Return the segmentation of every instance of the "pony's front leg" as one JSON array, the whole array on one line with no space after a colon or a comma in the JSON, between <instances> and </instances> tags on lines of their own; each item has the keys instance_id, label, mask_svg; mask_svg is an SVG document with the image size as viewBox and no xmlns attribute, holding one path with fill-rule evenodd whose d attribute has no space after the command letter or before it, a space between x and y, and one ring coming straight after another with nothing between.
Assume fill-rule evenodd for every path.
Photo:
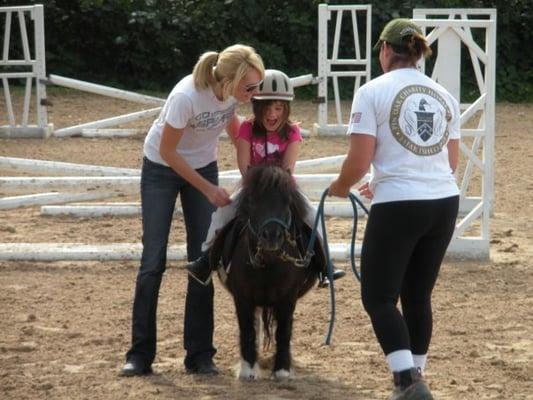
<instances>
[{"instance_id":1,"label":"pony's front leg","mask_svg":"<svg viewBox=\"0 0 533 400\"><path fill-rule=\"evenodd\" d=\"M292 333L293 317L296 301L292 302L289 301L275 308L275 315L277 323L276 336L276 350L274 368L274 377L277 379L287 379L290 377L291 355L290 348L290 344Z\"/></svg>"},{"instance_id":2,"label":"pony's front leg","mask_svg":"<svg viewBox=\"0 0 533 400\"><path fill-rule=\"evenodd\" d=\"M259 369L257 361L256 340L256 335L254 323L255 317L255 307L251 305L247 304L243 301L235 302L240 332L240 339L241 361L239 375L239 379L248 380L253 380L258 377Z\"/></svg>"}]
</instances>

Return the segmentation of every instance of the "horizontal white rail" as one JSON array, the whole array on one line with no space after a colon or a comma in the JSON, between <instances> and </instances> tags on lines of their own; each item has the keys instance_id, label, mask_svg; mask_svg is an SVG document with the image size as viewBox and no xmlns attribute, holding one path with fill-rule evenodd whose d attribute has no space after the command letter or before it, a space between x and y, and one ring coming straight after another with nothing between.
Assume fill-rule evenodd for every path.
<instances>
[{"instance_id":1,"label":"horizontal white rail","mask_svg":"<svg viewBox=\"0 0 533 400\"><path fill-rule=\"evenodd\" d=\"M33 11L34 7L34 6L9 6L5 7L0 7L0 12L4 12L27 11Z\"/></svg>"},{"instance_id":2,"label":"horizontal white rail","mask_svg":"<svg viewBox=\"0 0 533 400\"><path fill-rule=\"evenodd\" d=\"M0 177L0 189L5 190L26 188L59 187L78 187L82 186L99 187L108 187L112 186L121 187L133 186L138 187L140 180L140 176L103 176L87 177L74 176L70 177ZM300 174L295 175L296 180L302 189L309 188L327 188L333 179L337 177L337 174L314 174L312 175ZM220 185L226 187L233 187L240 181L241 175L221 175L219 178Z\"/></svg>"},{"instance_id":3,"label":"horizontal white rail","mask_svg":"<svg viewBox=\"0 0 533 400\"><path fill-rule=\"evenodd\" d=\"M78 243L0 243L0 260L7 261L75 261L134 260L140 260L142 252L142 244L138 243L125 243L97 244L93 245ZM169 246L167 253L167 259L172 260L186 260L186 249L184 245Z\"/></svg>"},{"instance_id":4,"label":"horizontal white rail","mask_svg":"<svg viewBox=\"0 0 533 400\"><path fill-rule=\"evenodd\" d=\"M0 261L77 261L140 260L142 252L142 243L125 243L97 244L91 245L79 243L0 243ZM460 238L460 240L454 238L447 249L447 255L451 257L478 259L487 257L488 241L484 242L478 239ZM350 255L350 245L346 243L330 243L329 247L331 259L348 263ZM184 245L174 245L167 248L167 260L186 261L186 250ZM355 249L356 258L360 256L361 247L357 242Z\"/></svg>"},{"instance_id":5,"label":"horizontal white rail","mask_svg":"<svg viewBox=\"0 0 533 400\"><path fill-rule=\"evenodd\" d=\"M35 75L31 73L19 72L14 72L10 73L0 73L0 78L14 79L29 78L33 78L34 76ZM29 63L27 62L24 64L26 65Z\"/></svg>"},{"instance_id":6,"label":"horizontal white rail","mask_svg":"<svg viewBox=\"0 0 533 400\"><path fill-rule=\"evenodd\" d=\"M131 137L139 135L142 132L138 129L82 129L81 134L82 137L97 138L112 138Z\"/></svg>"},{"instance_id":7,"label":"horizontal white rail","mask_svg":"<svg viewBox=\"0 0 533 400\"><path fill-rule=\"evenodd\" d=\"M131 202L129 203L111 203L95 205L96 204L64 205L51 205L41 207L41 214L47 216L67 216L83 218L90 217L123 216L139 216L141 213L141 207L140 203ZM343 217L352 217L353 213L352 203L339 201L327 201L324 208L326 216ZM175 214L182 214L181 208L176 208ZM311 202L316 209L318 202ZM359 210L359 216L363 216L363 211Z\"/></svg>"},{"instance_id":8,"label":"horizontal white rail","mask_svg":"<svg viewBox=\"0 0 533 400\"><path fill-rule=\"evenodd\" d=\"M7 170L27 172L46 173L73 174L78 174L102 176L136 176L140 175L140 170L127 168L112 167L73 163L55 161L51 161L10 157L4 157L0 156L0 170Z\"/></svg>"},{"instance_id":9,"label":"horizontal white rail","mask_svg":"<svg viewBox=\"0 0 533 400\"><path fill-rule=\"evenodd\" d=\"M54 204L67 203L75 201L85 201L105 199L113 196L113 194L109 193L90 191L92 192L80 193L64 193L52 192L18 196L6 197L0 198L0 209L9 209L48 204Z\"/></svg>"},{"instance_id":10,"label":"horizontal white rail","mask_svg":"<svg viewBox=\"0 0 533 400\"><path fill-rule=\"evenodd\" d=\"M290 78L293 87L298 87L316 83L315 82L315 81L312 74L306 74L308 75L304 75L296 77Z\"/></svg>"},{"instance_id":11,"label":"horizontal white rail","mask_svg":"<svg viewBox=\"0 0 533 400\"><path fill-rule=\"evenodd\" d=\"M159 114L161 108L157 107L148 110L144 110L123 115L104 119L66 128L56 130L53 135L57 137L64 137L78 135L85 129L92 128L103 128L123 124L154 116Z\"/></svg>"},{"instance_id":12,"label":"horizontal white rail","mask_svg":"<svg viewBox=\"0 0 533 400\"><path fill-rule=\"evenodd\" d=\"M110 87L79 80L56 75L51 74L48 78L48 82L56 85L70 88L115 98L150 105L163 105L166 99L140 94L133 92Z\"/></svg>"}]
</instances>

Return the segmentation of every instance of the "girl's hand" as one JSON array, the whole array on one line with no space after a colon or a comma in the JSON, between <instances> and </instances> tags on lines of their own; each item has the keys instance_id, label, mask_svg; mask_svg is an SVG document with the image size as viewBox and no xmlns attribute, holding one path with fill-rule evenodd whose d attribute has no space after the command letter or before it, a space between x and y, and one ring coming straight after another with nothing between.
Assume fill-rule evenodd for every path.
<instances>
[{"instance_id":1,"label":"girl's hand","mask_svg":"<svg viewBox=\"0 0 533 400\"><path fill-rule=\"evenodd\" d=\"M223 188L215 185L211 185L206 193L204 193L210 202L214 205L218 207L222 207L227 205L231 203L230 197L227 191Z\"/></svg>"},{"instance_id":2,"label":"girl's hand","mask_svg":"<svg viewBox=\"0 0 533 400\"><path fill-rule=\"evenodd\" d=\"M328 195L330 196L334 196L343 198L347 198L349 193L350 193L350 187L344 187L344 186L340 184L338 180L334 180L331 184L328 190Z\"/></svg>"},{"instance_id":3,"label":"girl's hand","mask_svg":"<svg viewBox=\"0 0 533 400\"><path fill-rule=\"evenodd\" d=\"M371 199L373 198L373 194L370 189L369 186L369 182L366 182L358 188L359 194L369 199Z\"/></svg>"}]
</instances>

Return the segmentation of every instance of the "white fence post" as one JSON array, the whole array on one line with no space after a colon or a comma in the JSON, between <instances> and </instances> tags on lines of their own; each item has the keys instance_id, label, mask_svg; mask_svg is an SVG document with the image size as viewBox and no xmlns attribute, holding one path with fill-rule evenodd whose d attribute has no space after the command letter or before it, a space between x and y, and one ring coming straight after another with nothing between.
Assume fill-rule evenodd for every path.
<instances>
[{"instance_id":1,"label":"white fence post","mask_svg":"<svg viewBox=\"0 0 533 400\"><path fill-rule=\"evenodd\" d=\"M46 77L44 23L44 13L42 4L33 6L7 7L0 7L0 18L5 17L2 56L0 60L0 68L6 67L11 69L15 67L21 70L16 72L4 72L0 70L0 79L2 83L8 124L0 127L0 137L47 137L50 132L48 126L46 106L46 89L43 83ZM26 79L25 92L20 121L16 116L11 97L9 81L13 79ZM19 26L23 59L11 59L9 53L12 28L18 23ZM36 120L35 124L29 124L30 101L32 96L33 81L35 84L35 102ZM34 25L33 58L26 23L27 14Z\"/></svg>"},{"instance_id":2,"label":"white fence post","mask_svg":"<svg viewBox=\"0 0 533 400\"><path fill-rule=\"evenodd\" d=\"M36 5L33 11L32 15L34 22L35 31L34 35L35 39L35 53L36 63L33 70L36 76L36 106L38 122L38 126L48 130L47 110L45 101L47 97L46 87L44 83L46 76L45 51L44 11L43 5Z\"/></svg>"},{"instance_id":3,"label":"white fence post","mask_svg":"<svg viewBox=\"0 0 533 400\"><path fill-rule=\"evenodd\" d=\"M488 259L490 246L489 229L490 214L492 209L494 186L494 174L495 86L496 32L496 9L414 9L413 14L414 20L426 31L429 44L438 43L438 54L431 77L449 90L461 104L461 131L462 139L460 148L467 161L462 177L461 188L461 203L469 202L471 211L458 221L453 241L459 244L464 243L463 250L477 253ZM461 100L461 70L460 65L462 44L469 52L480 96L470 104L464 104ZM465 196L469 190L472 176L477 171L481 177L481 196ZM484 44L477 43L471 32L472 28L485 30ZM477 128L465 128L468 121L480 114ZM470 148L464 138L472 138ZM481 146L483 146L481 160L478 154ZM478 220L480 227L475 226ZM426 67L422 64L422 71Z\"/></svg>"},{"instance_id":4,"label":"white fence post","mask_svg":"<svg viewBox=\"0 0 533 400\"><path fill-rule=\"evenodd\" d=\"M342 114L339 82L339 78L355 78L354 93L360 86L362 77L366 81L370 80L371 60L371 5L335 5L319 4L318 65L318 75L319 83L318 94L319 98L318 121L314 128L319 135L344 134L346 129L349 116L345 119ZM353 34L353 57L345 58L339 56L343 18L345 12L350 15ZM332 84L336 119L334 124L328 124L328 108L329 104L328 93L328 85L331 81ZM329 51L328 23L334 13L336 17L331 57ZM364 45L360 35L360 29L358 25L358 14L366 13L365 23L366 27Z\"/></svg>"}]
</instances>

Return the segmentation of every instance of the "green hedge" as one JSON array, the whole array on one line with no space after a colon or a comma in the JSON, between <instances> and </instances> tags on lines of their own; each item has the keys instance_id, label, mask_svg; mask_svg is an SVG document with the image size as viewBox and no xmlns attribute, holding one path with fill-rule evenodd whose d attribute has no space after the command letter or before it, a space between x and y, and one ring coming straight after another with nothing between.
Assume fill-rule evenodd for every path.
<instances>
[{"instance_id":1,"label":"green hedge","mask_svg":"<svg viewBox=\"0 0 533 400\"><path fill-rule=\"evenodd\" d=\"M47 71L56 74L136 90L168 91L179 78L190 72L199 55L206 50L218 50L237 42L253 45L263 57L267 66L284 70L291 76L317 72L318 0L86 0L9 1L11 5L45 4L45 19ZM376 39L385 22L394 17L411 17L413 8L498 8L497 56L497 97L499 101L533 101L533 54L531 50L533 13L531 0L434 0L430 1L396 0L383 0L373 4L372 41ZM463 93L467 93L475 83L471 77L464 82ZM368 4L368 1L333 1L331 4ZM374 77L380 73L375 55L372 68Z\"/></svg>"}]
</instances>

